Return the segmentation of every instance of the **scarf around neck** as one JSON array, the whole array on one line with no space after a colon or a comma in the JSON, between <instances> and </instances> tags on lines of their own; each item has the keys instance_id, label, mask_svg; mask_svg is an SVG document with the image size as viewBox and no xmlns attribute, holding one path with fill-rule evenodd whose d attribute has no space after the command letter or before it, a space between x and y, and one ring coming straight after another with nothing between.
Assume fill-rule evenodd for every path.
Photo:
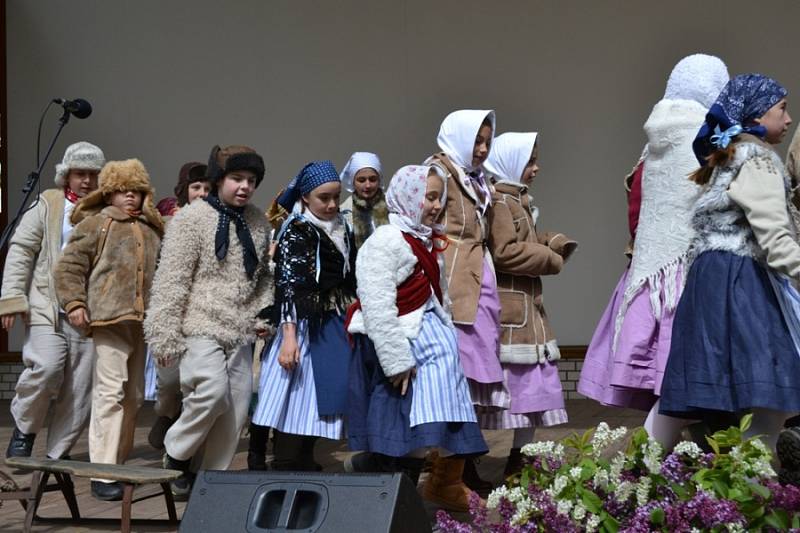
<instances>
[{"instance_id":1,"label":"scarf around neck","mask_svg":"<svg viewBox=\"0 0 800 533\"><path fill-rule=\"evenodd\" d=\"M229 226L232 220L235 224L236 232L243 249L244 266L248 277L252 279L258 265L259 260L250 231L244 216L245 207L231 207L222 202L217 195L212 194L204 198L219 214L215 238L215 253L218 260L222 261L227 255L229 247Z\"/></svg>"}]
</instances>

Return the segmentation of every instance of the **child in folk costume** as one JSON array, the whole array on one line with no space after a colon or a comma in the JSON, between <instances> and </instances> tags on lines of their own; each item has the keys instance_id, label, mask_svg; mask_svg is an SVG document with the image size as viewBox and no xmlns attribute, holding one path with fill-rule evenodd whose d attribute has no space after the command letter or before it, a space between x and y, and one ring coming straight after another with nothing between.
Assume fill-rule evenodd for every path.
<instances>
[{"instance_id":1,"label":"child in folk costume","mask_svg":"<svg viewBox=\"0 0 800 533\"><path fill-rule=\"evenodd\" d=\"M488 225L487 215L491 207L492 188L484 174L482 166L489 153L495 130L495 113L489 110L459 110L448 115L442 123L437 139L441 151L426 159L425 164L437 164L447 171L447 198L442 220L449 244L444 253L447 284L452 305L451 309L453 322L456 328L460 360L475 403L493 403L481 394L483 386L502 386L504 376L499 360L500 306L492 261L487 247ZM479 479L473 461L459 458L440 458L435 461L434 472L464 471L466 484L474 490L485 491L491 489L491 484Z\"/></svg>"},{"instance_id":2,"label":"child in folk costume","mask_svg":"<svg viewBox=\"0 0 800 533\"><path fill-rule=\"evenodd\" d=\"M489 243L495 266L501 307L500 320L502 328L500 355L504 376L503 388L495 386L494 394L507 394L510 401L504 410L480 408L482 427L490 429L514 429L514 441L504 472L507 477L522 468L521 446L533 441L535 426L550 426L566 422L567 418L557 363L560 353L555 336L550 326L543 304L541 276L558 274L578 245L561 234L538 233L529 195L529 189L538 171L537 133L506 133L496 138L485 167L495 179L495 190L492 195L492 209L489 213Z\"/></svg>"},{"instance_id":3,"label":"child in folk costume","mask_svg":"<svg viewBox=\"0 0 800 533\"><path fill-rule=\"evenodd\" d=\"M145 343L142 327L156 265L163 229L163 221L153 205L153 192L147 172L139 159L107 162L99 176L99 189L86 196L72 212L71 221L76 224L55 270L56 291L61 305L73 326L90 332L94 340L96 354L92 392L92 404L89 431L89 453L91 461L97 463L120 464L125 462L133 446L136 416L144 398ZM92 496L102 500L119 500L122 496L122 488L118 482L91 480Z\"/></svg>"},{"instance_id":4,"label":"child in folk costume","mask_svg":"<svg viewBox=\"0 0 800 533\"><path fill-rule=\"evenodd\" d=\"M682 59L671 72L663 100L655 105L644 127L649 142L645 151L642 191L643 197L632 259L612 322L611 344L605 353L595 349L588 353L582 372L578 391L601 402L651 410L645 426L651 436L669 448L678 441L684 421L659 416L657 401L670 348L675 310L681 294L687 268L689 245L694 234L691 224L691 209L700 191L698 186L686 178L697 165L691 145L708 109L728 80L727 68L721 60L713 56L695 54Z\"/></svg>"},{"instance_id":5,"label":"child in folk costume","mask_svg":"<svg viewBox=\"0 0 800 533\"><path fill-rule=\"evenodd\" d=\"M369 451L349 458L345 465L347 471L406 471L416 484L426 448L437 446L445 450L440 455L485 453L487 449L478 426L467 383L460 366L455 332L449 315L441 252L446 241L435 222L443 206L445 182L434 166L405 166L395 174L388 189L389 224L378 228L359 251L356 267L359 301L351 307L348 331L354 335L359 357L351 369L348 433L351 449ZM447 483L424 494L440 504L460 500L465 492L460 473L454 470Z\"/></svg>"},{"instance_id":6,"label":"child in folk costume","mask_svg":"<svg viewBox=\"0 0 800 533\"><path fill-rule=\"evenodd\" d=\"M369 152L354 152L340 174L343 187L352 194L342 203L341 208L342 213L353 230L357 251L367 238L374 232L377 227L388 223L388 211L381 181L381 162L377 155Z\"/></svg>"},{"instance_id":7,"label":"child in folk costume","mask_svg":"<svg viewBox=\"0 0 800 533\"><path fill-rule=\"evenodd\" d=\"M800 324L795 306L800 297L790 283L800 281L800 250L792 212L790 180L772 146L781 142L791 121L786 109L786 90L772 79L755 73L733 77L710 108L692 147L702 167L691 178L704 188L693 208L692 223L694 231L690 252L693 260L675 316L671 347L661 390L660 413L672 416L714 418L726 413L734 417L751 410L755 416L748 435L765 434L767 444L773 447L787 414L800 410Z\"/></svg>"},{"instance_id":8,"label":"child in folk costume","mask_svg":"<svg viewBox=\"0 0 800 533\"><path fill-rule=\"evenodd\" d=\"M347 405L348 374L353 352L346 335L344 324L346 310L355 298L355 250L352 233L339 212L340 177L330 161L318 161L307 164L283 193L279 203L292 214L282 227L275 254L275 304L261 313L279 328L262 361L258 403L252 418L254 425L271 427L275 430L273 470L314 470L318 468L313 457L314 444L318 437L341 439L344 435L344 416Z\"/></svg>"},{"instance_id":9,"label":"child in folk costume","mask_svg":"<svg viewBox=\"0 0 800 533\"><path fill-rule=\"evenodd\" d=\"M222 148L214 146L209 157L208 174L214 190L205 200L197 200L180 210L168 225L145 327L149 348L162 368L178 365L183 402L179 418L168 430L164 440L165 449L164 466L184 473L170 485L176 497L188 498L194 473L199 469L227 469L236 451L239 433L246 422L252 388L252 341L264 325L255 318L260 310L272 301L273 283L268 258L269 228L261 210L249 202L263 178L265 169L262 157L249 147L235 145Z\"/></svg>"},{"instance_id":10,"label":"child in folk costume","mask_svg":"<svg viewBox=\"0 0 800 533\"><path fill-rule=\"evenodd\" d=\"M179 415L181 402L179 371L179 365L158 368L153 356L148 350L146 374L145 399L150 401L155 400L154 410L157 418L148 436L148 442L155 448L159 450L163 449L163 440L166 432ZM164 198L156 206L161 214L166 226L172 218L180 209L196 200L201 200L207 197L211 189L211 183L206 175L207 165L197 162L188 162L181 166L177 183L174 188L175 198ZM174 200L168 209L162 210L165 200Z\"/></svg>"},{"instance_id":11,"label":"child in folk costume","mask_svg":"<svg viewBox=\"0 0 800 533\"><path fill-rule=\"evenodd\" d=\"M22 351L23 370L17 382L15 395L11 402L11 414L14 420L14 428L5 457L30 457L36 435L43 429L50 412L46 449L47 456L56 459L66 456L79 437L89 419L92 370L94 351L92 340L70 324L63 310L58 305L53 274L56 263L73 229L70 217L78 201L96 189L99 171L105 163L104 153L97 147L85 141L68 146L61 162L56 165L55 188L44 191L24 214L10 241L5 263L0 301L0 314L4 330L10 330L17 318L25 320L25 341Z\"/></svg>"}]
</instances>

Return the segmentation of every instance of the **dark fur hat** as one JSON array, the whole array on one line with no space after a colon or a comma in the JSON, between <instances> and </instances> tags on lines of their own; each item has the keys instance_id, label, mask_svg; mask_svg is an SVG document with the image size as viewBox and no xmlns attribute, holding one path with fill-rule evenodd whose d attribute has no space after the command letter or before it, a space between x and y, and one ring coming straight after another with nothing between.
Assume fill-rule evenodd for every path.
<instances>
[{"instance_id":1,"label":"dark fur hat","mask_svg":"<svg viewBox=\"0 0 800 533\"><path fill-rule=\"evenodd\" d=\"M208 178L214 186L218 185L226 174L239 170L250 170L256 175L256 187L260 184L263 179L265 171L265 167L263 159L255 150L249 147L240 145L233 145L223 148L218 145L212 148L208 163L206 174Z\"/></svg>"}]
</instances>

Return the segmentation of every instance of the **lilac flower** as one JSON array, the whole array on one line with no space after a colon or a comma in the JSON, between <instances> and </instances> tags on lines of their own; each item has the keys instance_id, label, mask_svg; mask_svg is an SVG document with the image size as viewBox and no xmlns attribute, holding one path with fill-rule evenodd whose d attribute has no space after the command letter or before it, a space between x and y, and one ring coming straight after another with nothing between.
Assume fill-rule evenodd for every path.
<instances>
[{"instance_id":1,"label":"lilac flower","mask_svg":"<svg viewBox=\"0 0 800 533\"><path fill-rule=\"evenodd\" d=\"M681 456L675 453L670 453L664 460L661 467L660 472L666 479L674 483L684 483L690 478L692 474L683 463Z\"/></svg>"},{"instance_id":2,"label":"lilac flower","mask_svg":"<svg viewBox=\"0 0 800 533\"><path fill-rule=\"evenodd\" d=\"M773 481L769 481L764 484L772 492L772 499L769 506L772 508L782 509L791 514L792 513L800 511L800 488L792 485L783 485Z\"/></svg>"},{"instance_id":3,"label":"lilac flower","mask_svg":"<svg viewBox=\"0 0 800 533\"><path fill-rule=\"evenodd\" d=\"M471 525L459 521L454 519L444 510L439 510L436 514L437 528L444 533L473 533L473 529Z\"/></svg>"}]
</instances>

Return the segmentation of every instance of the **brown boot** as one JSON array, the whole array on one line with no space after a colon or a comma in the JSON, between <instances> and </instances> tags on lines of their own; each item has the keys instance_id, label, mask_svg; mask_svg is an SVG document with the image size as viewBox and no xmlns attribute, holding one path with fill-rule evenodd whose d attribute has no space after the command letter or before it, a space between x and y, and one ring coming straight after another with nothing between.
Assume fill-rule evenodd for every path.
<instances>
[{"instance_id":1,"label":"brown boot","mask_svg":"<svg viewBox=\"0 0 800 533\"><path fill-rule=\"evenodd\" d=\"M463 483L462 479L465 462L463 458L449 457L444 458L440 456L434 460L431 472L423 484L423 499L433 503L448 511L455 512L467 512L469 508L469 496L472 491Z\"/></svg>"}]
</instances>

